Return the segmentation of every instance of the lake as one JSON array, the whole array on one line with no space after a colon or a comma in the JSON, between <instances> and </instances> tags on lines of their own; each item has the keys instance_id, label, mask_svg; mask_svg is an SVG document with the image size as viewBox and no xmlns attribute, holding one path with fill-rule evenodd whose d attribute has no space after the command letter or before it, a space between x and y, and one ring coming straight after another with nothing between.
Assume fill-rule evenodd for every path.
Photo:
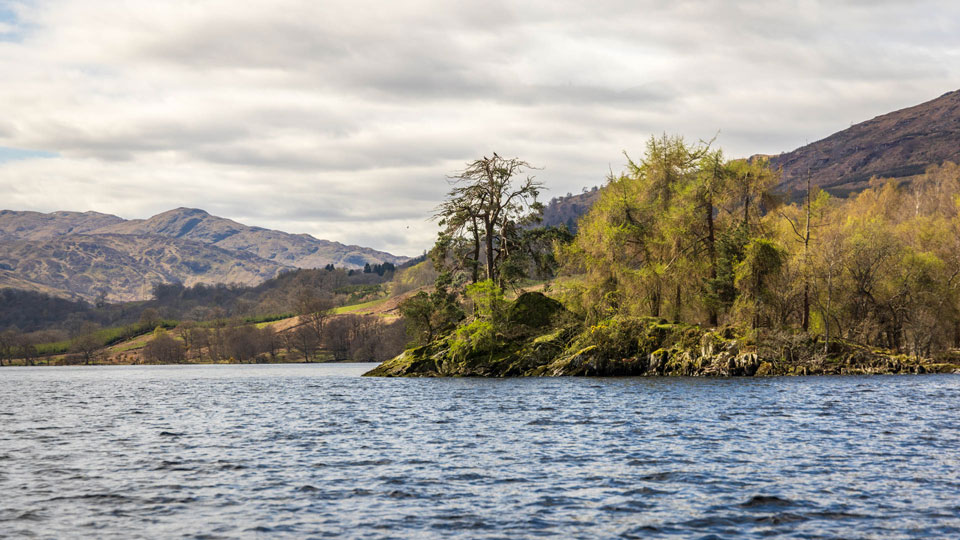
<instances>
[{"instance_id":1,"label":"lake","mask_svg":"<svg viewBox=\"0 0 960 540\"><path fill-rule=\"evenodd\" d=\"M189 538L280 537L443 538L730 538L935 538L960 537L960 375L727 379L374 379L358 377L374 364L309 364L303 365L139 366L0 369L0 537Z\"/></svg>"}]
</instances>

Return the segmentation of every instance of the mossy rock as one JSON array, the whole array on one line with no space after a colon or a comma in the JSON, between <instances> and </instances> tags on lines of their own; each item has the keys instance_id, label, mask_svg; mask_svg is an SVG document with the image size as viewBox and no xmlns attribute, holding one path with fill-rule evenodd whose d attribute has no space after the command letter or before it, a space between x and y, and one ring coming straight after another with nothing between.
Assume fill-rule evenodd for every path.
<instances>
[{"instance_id":1,"label":"mossy rock","mask_svg":"<svg viewBox=\"0 0 960 540\"><path fill-rule=\"evenodd\" d=\"M567 311L561 303L538 292L527 292L520 295L509 307L507 313L507 323L512 326L523 325L536 330L550 325L558 315Z\"/></svg>"},{"instance_id":2,"label":"mossy rock","mask_svg":"<svg viewBox=\"0 0 960 540\"><path fill-rule=\"evenodd\" d=\"M431 348L426 346L406 350L396 357L381 364L372 370L364 374L364 376L396 377L411 376L434 376L439 375L436 364L431 357Z\"/></svg>"},{"instance_id":3,"label":"mossy rock","mask_svg":"<svg viewBox=\"0 0 960 540\"><path fill-rule=\"evenodd\" d=\"M767 361L763 361L757 369L754 376L761 377L771 376L775 374L773 364Z\"/></svg>"}]
</instances>

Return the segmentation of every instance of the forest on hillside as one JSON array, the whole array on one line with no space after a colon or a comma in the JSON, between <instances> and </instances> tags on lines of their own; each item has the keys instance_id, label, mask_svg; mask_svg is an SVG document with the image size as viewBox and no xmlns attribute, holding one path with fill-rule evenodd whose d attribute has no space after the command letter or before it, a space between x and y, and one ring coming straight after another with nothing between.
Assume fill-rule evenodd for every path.
<instances>
[{"instance_id":1,"label":"forest on hillside","mask_svg":"<svg viewBox=\"0 0 960 540\"><path fill-rule=\"evenodd\" d=\"M257 286L199 284L189 287L176 283L157 283L149 301L119 303L72 301L36 292L11 289L0 290L0 363L17 358L28 364L46 356L68 354L60 362L88 363L106 360L106 347L150 333L156 333L156 343L144 350L143 360L164 363L191 361L317 360L386 359L401 351L406 341L402 322L361 314L346 313L333 317L339 307L372 301L422 285L433 274L416 267L424 258L420 257L398 267L390 263L368 265L361 270L327 267L286 272ZM279 332L264 324L297 316L305 322Z\"/></svg>"}]
</instances>

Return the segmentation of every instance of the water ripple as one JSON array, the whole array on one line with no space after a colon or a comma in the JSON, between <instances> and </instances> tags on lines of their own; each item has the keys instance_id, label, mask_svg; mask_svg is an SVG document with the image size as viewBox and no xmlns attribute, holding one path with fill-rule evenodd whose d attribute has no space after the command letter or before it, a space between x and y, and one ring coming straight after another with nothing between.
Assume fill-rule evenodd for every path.
<instances>
[{"instance_id":1,"label":"water ripple","mask_svg":"<svg viewBox=\"0 0 960 540\"><path fill-rule=\"evenodd\" d=\"M303 365L299 366L252 366L3 368L0 375L0 537L189 538L277 537L282 538L539 538L941 538L960 537L960 375L764 379L605 379L442 380L366 379L358 377L370 365Z\"/></svg>"}]
</instances>

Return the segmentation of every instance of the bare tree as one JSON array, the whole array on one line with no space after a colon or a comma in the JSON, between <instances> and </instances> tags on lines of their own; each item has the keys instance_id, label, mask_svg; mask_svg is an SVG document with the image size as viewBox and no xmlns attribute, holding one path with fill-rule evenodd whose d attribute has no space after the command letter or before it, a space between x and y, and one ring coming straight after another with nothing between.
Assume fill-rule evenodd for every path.
<instances>
[{"instance_id":1,"label":"bare tree","mask_svg":"<svg viewBox=\"0 0 960 540\"><path fill-rule=\"evenodd\" d=\"M314 331L305 325L300 325L286 335L288 351L291 349L300 352L303 357L305 362L311 362L316 353L317 349L319 345L319 341Z\"/></svg>"},{"instance_id":2,"label":"bare tree","mask_svg":"<svg viewBox=\"0 0 960 540\"><path fill-rule=\"evenodd\" d=\"M0 332L0 366L3 365L4 360L13 360L19 339L19 332L12 329L8 329Z\"/></svg>"},{"instance_id":3,"label":"bare tree","mask_svg":"<svg viewBox=\"0 0 960 540\"><path fill-rule=\"evenodd\" d=\"M335 302L331 297L318 295L312 288L302 287L297 293L297 308L303 328L304 327L315 335L315 341L319 343L323 340L324 326L328 319L333 313Z\"/></svg>"},{"instance_id":4,"label":"bare tree","mask_svg":"<svg viewBox=\"0 0 960 540\"><path fill-rule=\"evenodd\" d=\"M96 331L100 328L97 324L90 322L85 322L80 325L75 338L71 342L70 347L71 351L80 355L83 360L84 364L89 364L94 357L97 351L102 348L102 344L100 340L96 335Z\"/></svg>"},{"instance_id":5,"label":"bare tree","mask_svg":"<svg viewBox=\"0 0 960 540\"><path fill-rule=\"evenodd\" d=\"M448 195L448 199L440 205L436 217L440 217L450 236L468 235L472 244L468 260L475 268L479 266L481 248L486 261L486 278L496 282L499 277L499 265L508 258L514 246L512 241L517 224L528 220L537 221L544 206L535 200L544 185L530 176L519 182L514 178L533 168L530 164L517 158L505 159L495 153L489 158L485 156L468 164L466 169L450 178L454 186ZM472 280L477 281L479 270L472 272Z\"/></svg>"},{"instance_id":6,"label":"bare tree","mask_svg":"<svg viewBox=\"0 0 960 540\"><path fill-rule=\"evenodd\" d=\"M166 332L162 332L144 346L143 354L146 360L154 363L169 364L182 363L185 361L186 349L185 345L180 341L172 337Z\"/></svg>"}]
</instances>

